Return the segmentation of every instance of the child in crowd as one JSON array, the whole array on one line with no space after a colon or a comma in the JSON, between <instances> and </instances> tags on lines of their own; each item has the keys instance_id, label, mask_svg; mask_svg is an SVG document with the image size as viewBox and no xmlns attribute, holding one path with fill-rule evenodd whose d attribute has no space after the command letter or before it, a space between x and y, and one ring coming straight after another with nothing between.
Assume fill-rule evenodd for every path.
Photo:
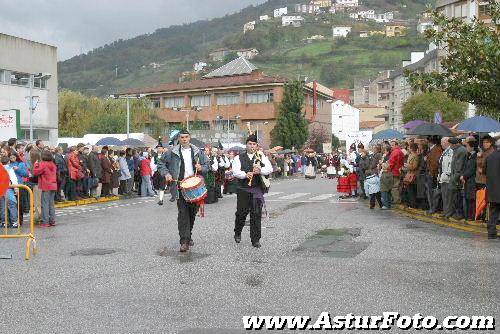
<instances>
[{"instance_id":1,"label":"child in crowd","mask_svg":"<svg viewBox=\"0 0 500 334\"><path fill-rule=\"evenodd\" d=\"M392 203L392 199L391 192L393 185L393 175L389 168L389 164L385 161L382 165L382 169L380 173L380 188L382 201L383 205L382 209L386 210L391 209Z\"/></svg>"},{"instance_id":2,"label":"child in crowd","mask_svg":"<svg viewBox=\"0 0 500 334\"><path fill-rule=\"evenodd\" d=\"M366 177L364 181L364 186L365 194L370 197L370 209L374 209L375 205L375 201L376 199L381 209L383 207L381 199L380 184L380 180L379 176L370 169L365 172Z\"/></svg>"},{"instance_id":3,"label":"child in crowd","mask_svg":"<svg viewBox=\"0 0 500 334\"><path fill-rule=\"evenodd\" d=\"M8 189L6 195L0 198L0 228L6 227L5 226L6 211L5 213L6 202L7 200L7 216L8 220L7 223L8 227L14 228L18 228L18 214L17 193L17 189ZM4 169L8 172L10 180L10 185L18 185L18 179L13 168L10 163L10 160L8 156L2 156L1 161Z\"/></svg>"},{"instance_id":4,"label":"child in crowd","mask_svg":"<svg viewBox=\"0 0 500 334\"><path fill-rule=\"evenodd\" d=\"M55 194L57 190L57 167L51 152L47 150L44 150L41 155L42 162L38 161L34 163L33 175L38 176L38 186L42 192L41 197L42 219L43 221L40 225L40 227L50 227L55 226L55 205L54 207Z\"/></svg>"}]
</instances>

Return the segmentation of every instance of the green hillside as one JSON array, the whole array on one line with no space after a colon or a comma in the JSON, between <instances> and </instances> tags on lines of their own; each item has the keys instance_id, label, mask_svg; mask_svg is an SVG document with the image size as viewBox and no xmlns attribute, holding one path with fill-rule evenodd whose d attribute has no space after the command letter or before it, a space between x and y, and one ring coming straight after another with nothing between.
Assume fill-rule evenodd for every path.
<instances>
[{"instance_id":1,"label":"green hillside","mask_svg":"<svg viewBox=\"0 0 500 334\"><path fill-rule=\"evenodd\" d=\"M299 75L319 80L328 85L341 87L351 87L354 78L375 74L380 70L393 67L409 56L410 51L423 50L426 46L425 41L415 33L414 27L410 27L410 33L407 37L389 38L381 37L359 38L357 33L361 30L382 30L384 25L373 22L353 23L346 13L326 14L315 16L305 16L306 22L301 28L281 27L281 21L258 22L255 30L246 34L242 33L243 24L265 14L271 15L274 8L287 5L291 11L293 4L306 1L272 0L258 6L250 6L237 13L214 19L160 29L150 34L143 35L127 40L120 40L59 63L60 87L101 96L126 88L148 86L177 80L181 72L191 70L193 63L200 60L207 61L209 52L220 47L237 48L256 47L261 53L253 62L268 74L277 74L295 79ZM415 20L417 13L424 11L427 0L364 0L368 7L379 12L397 10L397 18ZM336 25L353 25L352 37L331 41L331 28ZM322 35L329 39L308 44L304 39L314 35ZM209 64L214 67L221 64Z\"/></svg>"}]
</instances>

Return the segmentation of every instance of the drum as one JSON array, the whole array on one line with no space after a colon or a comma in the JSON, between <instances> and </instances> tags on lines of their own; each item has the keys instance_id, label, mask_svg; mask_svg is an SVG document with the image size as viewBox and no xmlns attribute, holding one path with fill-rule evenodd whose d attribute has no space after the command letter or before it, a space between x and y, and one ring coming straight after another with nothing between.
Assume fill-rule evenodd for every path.
<instances>
[{"instance_id":1,"label":"drum","mask_svg":"<svg viewBox=\"0 0 500 334\"><path fill-rule=\"evenodd\" d=\"M195 203L199 203L203 201L207 196L207 189L203 177L195 175L187 178L183 180L180 184L180 189L183 196L186 202Z\"/></svg>"},{"instance_id":2,"label":"drum","mask_svg":"<svg viewBox=\"0 0 500 334\"><path fill-rule=\"evenodd\" d=\"M232 181L234 179L234 175L232 171L231 170L227 170L226 172L225 170L225 179L228 181Z\"/></svg>"}]
</instances>

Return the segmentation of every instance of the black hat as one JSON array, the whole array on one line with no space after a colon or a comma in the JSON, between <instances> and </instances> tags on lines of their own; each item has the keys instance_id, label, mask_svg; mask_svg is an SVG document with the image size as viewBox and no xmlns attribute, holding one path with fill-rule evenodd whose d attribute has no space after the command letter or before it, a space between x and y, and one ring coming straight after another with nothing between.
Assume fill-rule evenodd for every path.
<instances>
[{"instance_id":1,"label":"black hat","mask_svg":"<svg viewBox=\"0 0 500 334\"><path fill-rule=\"evenodd\" d=\"M448 139L448 142L453 145L457 144L461 142L459 138L455 137L452 137Z\"/></svg>"},{"instance_id":2,"label":"black hat","mask_svg":"<svg viewBox=\"0 0 500 334\"><path fill-rule=\"evenodd\" d=\"M179 135L186 135L184 134L190 135L189 131L185 129L181 129L183 130L180 130Z\"/></svg>"},{"instance_id":3,"label":"black hat","mask_svg":"<svg viewBox=\"0 0 500 334\"><path fill-rule=\"evenodd\" d=\"M255 142L256 144L258 140L256 134L253 134L253 133L249 135L246 140L246 143L251 142Z\"/></svg>"},{"instance_id":4,"label":"black hat","mask_svg":"<svg viewBox=\"0 0 500 334\"><path fill-rule=\"evenodd\" d=\"M220 141L219 139L218 144L218 149L223 150L223 146Z\"/></svg>"}]
</instances>

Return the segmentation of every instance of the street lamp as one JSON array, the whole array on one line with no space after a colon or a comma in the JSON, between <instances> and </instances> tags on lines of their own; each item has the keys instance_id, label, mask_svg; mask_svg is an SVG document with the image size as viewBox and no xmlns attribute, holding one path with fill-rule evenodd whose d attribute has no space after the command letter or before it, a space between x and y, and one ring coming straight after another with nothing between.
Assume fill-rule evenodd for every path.
<instances>
[{"instance_id":1,"label":"street lamp","mask_svg":"<svg viewBox=\"0 0 500 334\"><path fill-rule=\"evenodd\" d=\"M175 107L171 109L178 111L185 112L186 112L186 129L189 133L189 123L190 113L191 111L200 112L202 111L202 108L198 106L194 106L189 109L184 109L180 107Z\"/></svg>"},{"instance_id":2,"label":"street lamp","mask_svg":"<svg viewBox=\"0 0 500 334\"><path fill-rule=\"evenodd\" d=\"M48 80L52 75L48 73L38 73L37 75L33 74L29 74L29 94L28 98L29 108L29 116L30 138L30 142L33 142L33 115L34 111L36 108L39 100L39 96L33 96L34 80L37 79L44 79ZM34 98L38 98L37 99L35 106L33 102ZM40 83L40 87L41 89L41 85Z\"/></svg>"},{"instance_id":3,"label":"street lamp","mask_svg":"<svg viewBox=\"0 0 500 334\"><path fill-rule=\"evenodd\" d=\"M119 99L126 99L127 113L127 139L129 139L130 133L130 99L139 99L143 98L147 96L147 94L127 95L125 95L121 96L117 94L114 94L110 95L110 98Z\"/></svg>"},{"instance_id":4,"label":"street lamp","mask_svg":"<svg viewBox=\"0 0 500 334\"><path fill-rule=\"evenodd\" d=\"M259 123L256 123L256 135L258 141L259 139ZM265 125L270 124L268 123L270 122L266 121L262 123L264 124L262 125Z\"/></svg>"}]
</instances>

